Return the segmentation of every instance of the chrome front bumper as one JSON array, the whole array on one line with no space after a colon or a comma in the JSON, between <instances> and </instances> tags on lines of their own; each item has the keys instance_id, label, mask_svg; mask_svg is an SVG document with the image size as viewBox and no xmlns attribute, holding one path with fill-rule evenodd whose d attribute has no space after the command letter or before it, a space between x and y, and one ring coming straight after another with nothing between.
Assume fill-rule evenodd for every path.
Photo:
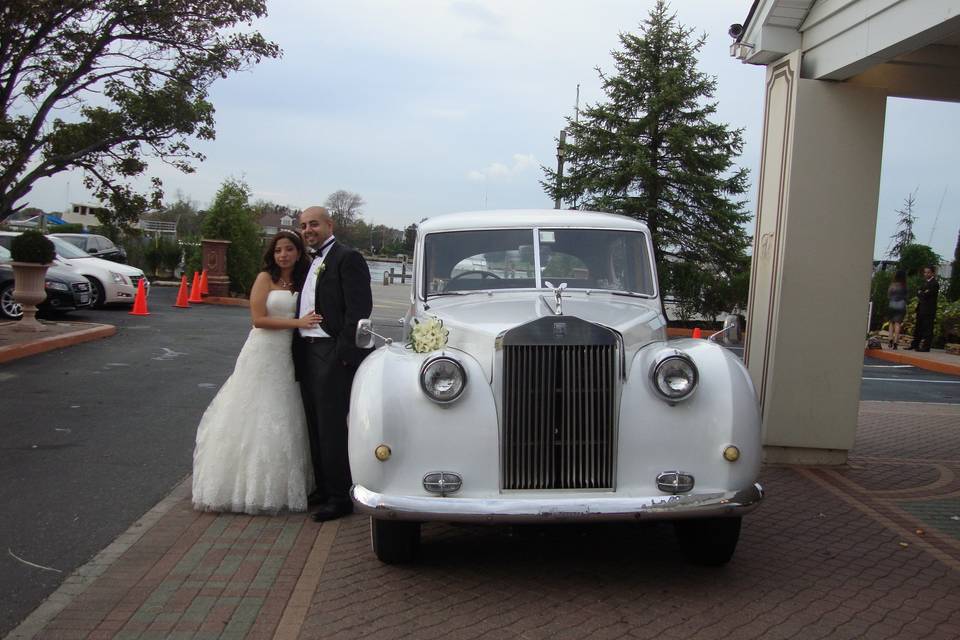
<instances>
[{"instance_id":1,"label":"chrome front bumper","mask_svg":"<svg viewBox=\"0 0 960 640\"><path fill-rule=\"evenodd\" d=\"M495 499L419 496L393 496L374 492L355 484L350 492L358 512L367 514L375 518L417 521L463 522L496 524L504 523L661 520L692 518L738 516L756 509L763 497L763 489L758 483L735 492L654 496L650 497L606 497L594 493L575 498L516 498L509 494Z\"/></svg>"}]
</instances>

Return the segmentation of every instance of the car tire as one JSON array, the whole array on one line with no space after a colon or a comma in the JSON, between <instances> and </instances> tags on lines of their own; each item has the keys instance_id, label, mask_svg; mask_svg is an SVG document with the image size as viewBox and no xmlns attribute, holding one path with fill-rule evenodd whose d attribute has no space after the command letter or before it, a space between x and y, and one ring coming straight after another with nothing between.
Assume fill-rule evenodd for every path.
<instances>
[{"instance_id":1,"label":"car tire","mask_svg":"<svg viewBox=\"0 0 960 640\"><path fill-rule=\"evenodd\" d=\"M103 285L95 278L90 276L86 276L91 286L91 301L90 308L97 309L103 308L105 304L105 291Z\"/></svg>"},{"instance_id":2,"label":"car tire","mask_svg":"<svg viewBox=\"0 0 960 640\"><path fill-rule=\"evenodd\" d=\"M0 314L4 319L17 320L21 318L23 314L21 305L14 300L13 294L15 286L15 282L11 281L0 286Z\"/></svg>"},{"instance_id":3,"label":"car tire","mask_svg":"<svg viewBox=\"0 0 960 640\"><path fill-rule=\"evenodd\" d=\"M714 518L679 520L674 523L675 530L682 552L689 561L703 566L720 566L729 562L737 546L741 525L741 517Z\"/></svg>"},{"instance_id":4,"label":"car tire","mask_svg":"<svg viewBox=\"0 0 960 640\"><path fill-rule=\"evenodd\" d=\"M370 518L371 542L374 553L380 561L386 564L400 564L412 562L415 558L419 549L421 525L417 522L382 520Z\"/></svg>"}]
</instances>

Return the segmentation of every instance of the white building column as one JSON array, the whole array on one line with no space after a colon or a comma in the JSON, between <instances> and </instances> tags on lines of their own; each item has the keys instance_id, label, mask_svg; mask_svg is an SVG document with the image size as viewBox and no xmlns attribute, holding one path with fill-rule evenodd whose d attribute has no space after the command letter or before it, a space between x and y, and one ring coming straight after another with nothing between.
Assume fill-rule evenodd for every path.
<instances>
[{"instance_id":1,"label":"white building column","mask_svg":"<svg viewBox=\"0 0 960 640\"><path fill-rule=\"evenodd\" d=\"M839 464L845 462L856 431L881 165L886 96L882 90L801 78L799 50L767 67L764 133L752 267L745 359L762 405L766 461L807 464Z\"/></svg>"}]
</instances>

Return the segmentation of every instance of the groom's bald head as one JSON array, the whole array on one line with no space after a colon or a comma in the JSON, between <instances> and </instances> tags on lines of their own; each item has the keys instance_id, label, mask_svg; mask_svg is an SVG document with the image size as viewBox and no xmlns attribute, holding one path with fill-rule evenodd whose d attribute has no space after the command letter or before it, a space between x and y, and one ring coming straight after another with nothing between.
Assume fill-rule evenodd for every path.
<instances>
[{"instance_id":1,"label":"groom's bald head","mask_svg":"<svg viewBox=\"0 0 960 640\"><path fill-rule=\"evenodd\" d=\"M321 206L312 206L303 210L300 216L300 226L303 237L308 246L316 248L323 244L333 233L334 221L327 209Z\"/></svg>"}]
</instances>

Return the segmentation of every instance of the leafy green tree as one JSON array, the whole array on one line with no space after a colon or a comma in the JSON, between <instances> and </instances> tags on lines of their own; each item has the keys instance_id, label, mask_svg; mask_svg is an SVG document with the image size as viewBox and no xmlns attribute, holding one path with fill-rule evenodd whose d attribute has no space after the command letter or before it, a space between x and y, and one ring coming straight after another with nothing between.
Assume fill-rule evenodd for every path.
<instances>
[{"instance_id":1,"label":"leafy green tree","mask_svg":"<svg viewBox=\"0 0 960 640\"><path fill-rule=\"evenodd\" d=\"M915 243L915 235L913 231L913 226L917 218L913 213L915 204L915 193L910 193L905 200L902 208L895 211L898 215L897 230L895 234L891 236L892 245L888 252L887 257L892 259L900 256L904 248Z\"/></svg>"},{"instance_id":2,"label":"leafy green tree","mask_svg":"<svg viewBox=\"0 0 960 640\"><path fill-rule=\"evenodd\" d=\"M402 252L408 256L412 258L415 247L418 230L418 226L415 222L405 228L404 233Z\"/></svg>"},{"instance_id":3,"label":"leafy green tree","mask_svg":"<svg viewBox=\"0 0 960 640\"><path fill-rule=\"evenodd\" d=\"M202 231L204 238L226 240L231 242L227 250L227 270L230 281L230 289L241 294L248 292L260 268L262 257L262 245L260 235L260 228L255 221L253 212L249 203L250 189L244 182L232 179L228 179L223 183L203 221Z\"/></svg>"},{"instance_id":4,"label":"leafy green tree","mask_svg":"<svg viewBox=\"0 0 960 640\"><path fill-rule=\"evenodd\" d=\"M870 299L872 303L870 323L871 330L880 329L887 320L889 303L888 290L894 276L894 272L889 270L879 270L872 277L871 282Z\"/></svg>"},{"instance_id":5,"label":"leafy green tree","mask_svg":"<svg viewBox=\"0 0 960 640\"><path fill-rule=\"evenodd\" d=\"M636 34L620 33L621 50L612 52L616 74L600 74L607 101L586 107L577 121L568 118L567 130L572 138L564 147L568 170L563 176L544 166L545 179L540 183L551 197L577 203L579 208L619 213L644 221L651 231L658 270L668 272L667 254L683 255L685 261L694 260L704 270L731 274L744 255L749 240L742 227L750 218L740 197L747 189L747 170L733 166L743 147L742 130L729 130L727 125L715 123L716 103L712 101L717 80L697 70L697 55L705 44L705 36L694 37L692 29L679 25L663 0L659 0Z\"/></svg>"},{"instance_id":6,"label":"leafy green tree","mask_svg":"<svg viewBox=\"0 0 960 640\"><path fill-rule=\"evenodd\" d=\"M193 171L192 161L204 158L188 146L189 138L214 139L214 109L208 98L210 85L217 79L281 54L280 49L257 32L243 32L242 26L266 15L266 0L185 0L167 1L121 0L7 0L0 11L0 221L12 215L37 181L66 170L82 169L85 185L109 210L98 217L107 231L126 226L148 208L161 206L162 182L154 176L146 192L140 192L132 183L148 169L147 159L156 158L185 172Z\"/></svg>"},{"instance_id":7,"label":"leafy green tree","mask_svg":"<svg viewBox=\"0 0 960 640\"><path fill-rule=\"evenodd\" d=\"M951 273L948 287L946 295L948 300L955 302L960 300L960 231L958 231L957 243L956 243L953 260L951 264Z\"/></svg>"}]
</instances>

